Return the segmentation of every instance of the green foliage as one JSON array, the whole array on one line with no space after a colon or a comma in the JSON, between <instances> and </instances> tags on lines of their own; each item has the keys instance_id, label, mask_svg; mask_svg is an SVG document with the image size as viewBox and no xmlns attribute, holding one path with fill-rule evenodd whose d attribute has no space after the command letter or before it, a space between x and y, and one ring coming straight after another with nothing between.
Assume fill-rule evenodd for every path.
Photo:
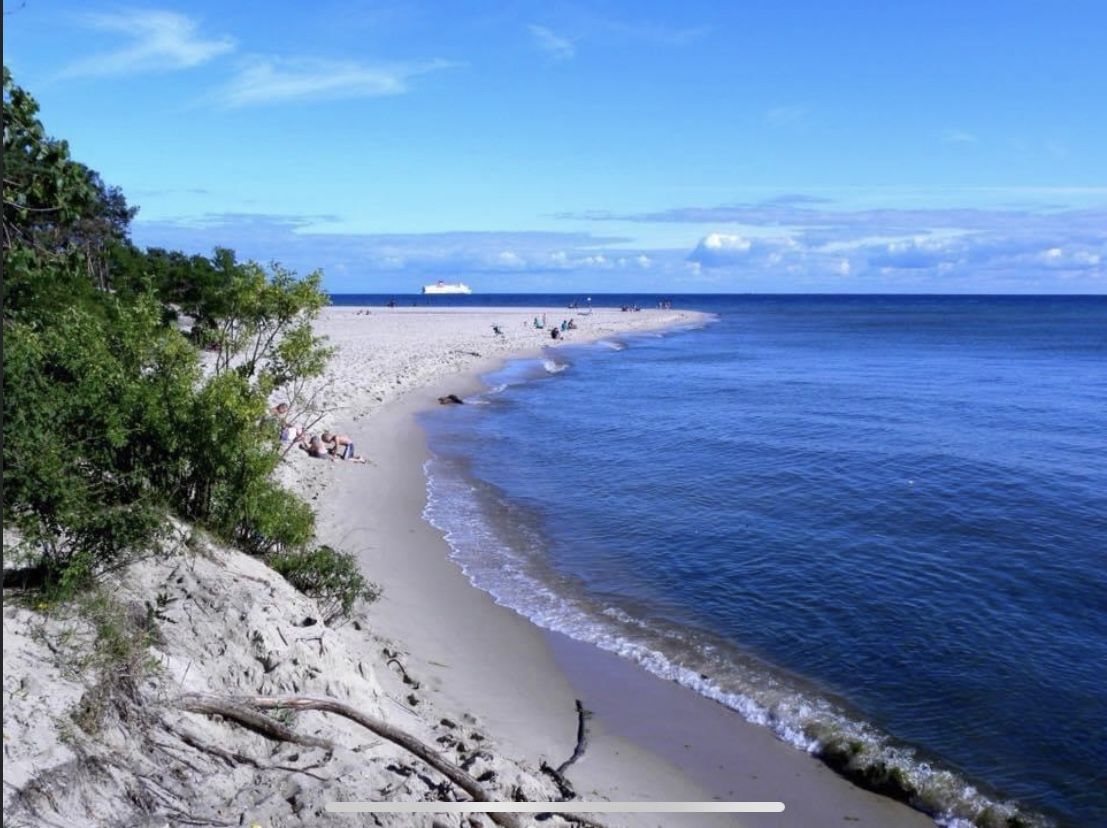
<instances>
[{"instance_id":1,"label":"green foliage","mask_svg":"<svg viewBox=\"0 0 1107 828\"><path fill-rule=\"evenodd\" d=\"M326 548L299 555L314 534L314 516L308 505L270 480L280 458L269 417L269 395L279 392L299 409L305 382L322 374L332 351L312 332L312 322L327 301L318 271L302 279L284 268L237 261L232 250L218 248L210 258L156 249L143 252L128 243L128 226L135 213L118 189L106 186L97 173L70 158L67 143L46 137L34 99L13 83L5 67L3 104L5 153L3 222L4 286L4 522L19 530L51 595L63 600L78 594L132 551L157 542L170 511L181 514L256 554L274 553L303 588L322 598L329 612L346 613L357 598L374 596L351 558ZM193 318L192 332L183 335L176 322L182 315ZM214 351L206 376L201 369L201 350Z\"/></svg>"},{"instance_id":2,"label":"green foliage","mask_svg":"<svg viewBox=\"0 0 1107 828\"><path fill-rule=\"evenodd\" d=\"M348 616L359 599L369 602L377 600L381 594L378 586L366 581L352 555L337 551L328 546L321 546L311 552L273 555L268 560L269 564L299 590L318 601L324 613L324 620L329 623L339 618Z\"/></svg>"},{"instance_id":3,"label":"green foliage","mask_svg":"<svg viewBox=\"0 0 1107 828\"><path fill-rule=\"evenodd\" d=\"M42 258L61 253L80 253L85 278L103 289L111 286L105 253L110 246L126 240L129 224L137 210L128 206L120 190L106 185L95 171L71 159L67 142L49 138L37 117L38 105L30 95L14 84L8 69L3 67L3 124L4 190L2 243L5 252L20 246Z\"/></svg>"},{"instance_id":4,"label":"green foliage","mask_svg":"<svg viewBox=\"0 0 1107 828\"><path fill-rule=\"evenodd\" d=\"M3 72L4 244L9 246L19 240L29 243L35 242L35 231L71 226L82 216L94 214L95 191L87 175L87 169L70 159L67 142L49 139L37 118L38 104L32 97L13 83L10 73L5 65Z\"/></svg>"},{"instance_id":5,"label":"green foliage","mask_svg":"<svg viewBox=\"0 0 1107 828\"><path fill-rule=\"evenodd\" d=\"M151 301L122 306L106 296L98 313L79 306L61 307L43 324L12 320L5 331L4 366L4 517L43 551L47 568L62 571L71 556L81 553L95 560L81 565L91 575L112 563L121 549L150 544L158 534L165 502L155 483L167 471L162 465L173 438L174 420L184 417L173 408L186 400L197 373L195 357L173 333L157 324L160 313Z\"/></svg>"},{"instance_id":6,"label":"green foliage","mask_svg":"<svg viewBox=\"0 0 1107 828\"><path fill-rule=\"evenodd\" d=\"M262 554L300 549L311 540L314 529L314 514L309 505L295 495L267 479L256 479L235 502L236 512L229 517L228 523L234 527L233 532L234 539L241 548L254 554Z\"/></svg>"},{"instance_id":7,"label":"green foliage","mask_svg":"<svg viewBox=\"0 0 1107 828\"><path fill-rule=\"evenodd\" d=\"M202 291L194 307L184 306L184 310L195 316L208 344L217 348L216 372L220 373L233 369L245 378L255 378L269 388L281 386L298 376L316 376L322 372L330 353L311 333L311 323L328 300L321 288L321 275L318 271L300 279L277 264L272 264L270 273L255 263L237 264L231 251L217 250L213 261L218 278L217 289Z\"/></svg>"}]
</instances>

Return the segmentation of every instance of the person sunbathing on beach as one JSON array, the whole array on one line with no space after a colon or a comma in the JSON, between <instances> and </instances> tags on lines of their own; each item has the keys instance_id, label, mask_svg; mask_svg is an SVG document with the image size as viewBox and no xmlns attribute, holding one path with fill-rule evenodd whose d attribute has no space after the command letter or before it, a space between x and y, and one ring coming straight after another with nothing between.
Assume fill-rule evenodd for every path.
<instances>
[{"instance_id":1,"label":"person sunbathing on beach","mask_svg":"<svg viewBox=\"0 0 1107 828\"><path fill-rule=\"evenodd\" d=\"M323 444L328 445L328 450L333 459L349 460L358 463L365 463L368 461L363 457L356 454L354 443L348 435L333 434L328 431L324 431L321 438Z\"/></svg>"},{"instance_id":2,"label":"person sunbathing on beach","mask_svg":"<svg viewBox=\"0 0 1107 828\"><path fill-rule=\"evenodd\" d=\"M328 458L333 461L338 459L331 455L327 446L319 436L310 436L304 435L300 440L298 444L299 448L307 452L310 457Z\"/></svg>"},{"instance_id":3,"label":"person sunbathing on beach","mask_svg":"<svg viewBox=\"0 0 1107 828\"><path fill-rule=\"evenodd\" d=\"M280 430L280 439L282 443L287 442L292 442L302 439L304 428L297 424L290 422L288 418L289 406L288 402L281 402L270 411L277 420Z\"/></svg>"}]
</instances>

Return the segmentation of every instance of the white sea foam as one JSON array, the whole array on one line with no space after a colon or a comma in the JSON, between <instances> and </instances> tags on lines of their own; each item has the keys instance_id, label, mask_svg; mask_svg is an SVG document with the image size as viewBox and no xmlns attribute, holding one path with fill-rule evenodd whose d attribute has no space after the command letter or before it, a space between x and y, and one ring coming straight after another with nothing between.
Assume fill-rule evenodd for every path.
<instances>
[{"instance_id":1,"label":"white sea foam","mask_svg":"<svg viewBox=\"0 0 1107 828\"><path fill-rule=\"evenodd\" d=\"M769 728L782 740L802 750L819 755L849 751L849 766L839 770L859 775L882 768L891 771L913 791L912 802L949 828L971 828L998 814L1019 814L1027 825L1049 825L1045 821L1019 811L1013 803L993 801L952 772L936 767L918 757L913 749L897 745L871 724L851 716L830 700L797 689L765 667L726 655L712 642L699 641L678 629L662 628L616 607L596 608L549 583L540 575L541 541L533 537L519 548L503 541L483 513L479 490L431 459L426 465L428 496L423 518L444 533L453 559L475 586L489 592L496 601L541 626L628 658L656 676L681 684L734 710L749 721Z\"/></svg>"},{"instance_id":2,"label":"white sea foam","mask_svg":"<svg viewBox=\"0 0 1107 828\"><path fill-rule=\"evenodd\" d=\"M555 374L564 371L568 366L568 364L549 359L543 360L543 367L546 372L550 374Z\"/></svg>"}]
</instances>

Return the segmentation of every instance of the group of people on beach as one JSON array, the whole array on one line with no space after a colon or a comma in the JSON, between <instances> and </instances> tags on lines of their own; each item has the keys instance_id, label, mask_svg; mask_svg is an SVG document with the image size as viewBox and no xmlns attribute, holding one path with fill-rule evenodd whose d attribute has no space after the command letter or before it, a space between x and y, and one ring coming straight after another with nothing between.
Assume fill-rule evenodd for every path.
<instances>
[{"instance_id":1,"label":"group of people on beach","mask_svg":"<svg viewBox=\"0 0 1107 828\"><path fill-rule=\"evenodd\" d=\"M289 416L290 409L288 403L283 402L272 408L272 413L276 418L279 426L280 441L284 444L294 443L311 457L324 458L334 461L345 460L356 463L368 463L367 459L356 453L355 443L348 435L338 434L325 430L319 435L311 435L301 426L292 422Z\"/></svg>"},{"instance_id":2,"label":"group of people on beach","mask_svg":"<svg viewBox=\"0 0 1107 828\"><path fill-rule=\"evenodd\" d=\"M575 319L572 318L568 320L562 320L560 327L555 327L551 329L551 338L555 339L559 339L564 332L576 329Z\"/></svg>"},{"instance_id":3,"label":"group of people on beach","mask_svg":"<svg viewBox=\"0 0 1107 828\"><path fill-rule=\"evenodd\" d=\"M550 331L551 338L555 339L559 339L564 332L578 329L574 318L561 321L560 326L554 326ZM545 329L547 320L544 313L541 318L536 316L531 324L526 318L523 323L525 327L530 327L532 324L534 329L541 330Z\"/></svg>"}]
</instances>

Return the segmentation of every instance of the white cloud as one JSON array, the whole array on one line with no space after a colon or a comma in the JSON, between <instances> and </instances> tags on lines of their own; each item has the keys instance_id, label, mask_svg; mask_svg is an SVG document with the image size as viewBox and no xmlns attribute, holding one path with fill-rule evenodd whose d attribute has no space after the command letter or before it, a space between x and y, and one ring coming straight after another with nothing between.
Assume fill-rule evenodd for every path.
<instances>
[{"instance_id":1,"label":"white cloud","mask_svg":"<svg viewBox=\"0 0 1107 828\"><path fill-rule=\"evenodd\" d=\"M802 248L789 236L777 236L751 239L740 235L713 232L703 237L687 258L707 268L744 267L763 267L774 268L782 265L789 266L806 255L808 250Z\"/></svg>"},{"instance_id":2,"label":"white cloud","mask_svg":"<svg viewBox=\"0 0 1107 828\"><path fill-rule=\"evenodd\" d=\"M1064 249L1060 247L1053 247L1031 256L1030 260L1052 270L1077 270L1081 271L1098 269L1103 261L1103 257L1100 253L1087 249Z\"/></svg>"},{"instance_id":3,"label":"white cloud","mask_svg":"<svg viewBox=\"0 0 1107 828\"><path fill-rule=\"evenodd\" d=\"M567 60L575 57L575 47L573 41L565 37L558 35L550 29L544 26L530 24L528 28L537 46L557 60Z\"/></svg>"},{"instance_id":4,"label":"white cloud","mask_svg":"<svg viewBox=\"0 0 1107 828\"><path fill-rule=\"evenodd\" d=\"M894 242L868 250L868 261L871 265L901 269L924 269L936 267L942 264L955 264L965 259L966 245L961 239L954 238L921 236L910 240Z\"/></svg>"},{"instance_id":5,"label":"white cloud","mask_svg":"<svg viewBox=\"0 0 1107 828\"><path fill-rule=\"evenodd\" d=\"M61 77L125 75L143 72L177 70L198 66L234 49L234 41L228 37L204 39L198 35L196 23L188 17L174 12L153 10L136 11L109 14L95 14L84 17L83 21L88 27L102 31L122 33L131 39L130 45L116 51L102 53L74 62L62 70Z\"/></svg>"},{"instance_id":6,"label":"white cloud","mask_svg":"<svg viewBox=\"0 0 1107 828\"><path fill-rule=\"evenodd\" d=\"M708 266L713 266L716 262L733 261L743 257L750 252L752 245L752 240L740 236L720 233L710 233L701 240L692 254L693 259L699 261Z\"/></svg>"},{"instance_id":7,"label":"white cloud","mask_svg":"<svg viewBox=\"0 0 1107 828\"><path fill-rule=\"evenodd\" d=\"M371 97L402 94L409 90L408 81L415 76L457 65L447 61L436 60L419 63L391 65L368 65L355 62L314 59L287 59L267 57L255 57L243 64L235 77L216 93L216 100L223 105L233 108L310 99L329 99Z\"/></svg>"},{"instance_id":8,"label":"white cloud","mask_svg":"<svg viewBox=\"0 0 1107 828\"><path fill-rule=\"evenodd\" d=\"M815 237L796 226L787 232L779 225L764 234L755 226L726 226L702 233L690 251L687 237L669 247L635 247L633 238L585 233L525 232L462 232L419 234L364 234L326 232L323 228L337 219L323 215L269 216L262 214L214 215L164 222L135 222L136 243L208 254L214 246L235 246L243 258L276 259L303 273L323 266L336 292L363 291L368 283L403 291L433 278L473 278L482 290L488 287L545 290L570 287L676 291L682 282L692 289L746 290L750 289L863 290L892 293L900 290L1021 292L1054 289L1064 292L1102 292L1107 282L1107 226L1100 211L1071 211L1061 213L996 215L991 222L976 214L977 227L956 230L919 227L913 232L895 236L872 233L846 243ZM898 227L902 217L883 221ZM976 215L959 212L955 215L968 219Z\"/></svg>"},{"instance_id":9,"label":"white cloud","mask_svg":"<svg viewBox=\"0 0 1107 828\"><path fill-rule=\"evenodd\" d=\"M750 250L752 243L749 239L734 235L712 233L705 237L702 243L705 248L713 250L724 250L745 252Z\"/></svg>"},{"instance_id":10,"label":"white cloud","mask_svg":"<svg viewBox=\"0 0 1107 828\"><path fill-rule=\"evenodd\" d=\"M495 259L498 263L508 267L522 267L526 265L526 260L513 251L501 251Z\"/></svg>"}]
</instances>

